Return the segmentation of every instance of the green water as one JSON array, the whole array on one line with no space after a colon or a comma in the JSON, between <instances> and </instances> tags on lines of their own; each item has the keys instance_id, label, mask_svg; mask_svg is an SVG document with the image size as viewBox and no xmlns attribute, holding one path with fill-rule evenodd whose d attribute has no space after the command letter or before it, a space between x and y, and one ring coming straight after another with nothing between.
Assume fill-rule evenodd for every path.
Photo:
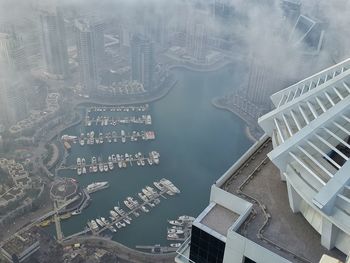
<instances>
[{"instance_id":1,"label":"green water","mask_svg":"<svg viewBox=\"0 0 350 263\"><path fill-rule=\"evenodd\" d=\"M161 157L159 166L129 167L123 170L116 169L112 172L101 174L90 174L78 177L75 172L63 171L60 175L78 179L79 183L84 186L95 181L109 181L110 185L108 189L92 194L92 203L82 214L71 218L62 222L62 229L66 236L84 229L88 220L103 216L109 218L109 212L118 202L122 202L127 196L136 196L144 186L149 185L154 181L165 177L169 179L181 190L181 194L166 199L161 199L161 203L147 214L140 212L140 217L134 219L128 227L118 230L113 239L131 247L138 245L169 244L166 239L167 229L167 219L174 219L183 214L197 216L208 204L211 185L240 157L251 144L244 134L244 123L239 118L228 112L214 108L211 103L211 98L222 95L239 86L244 69L236 65L231 65L219 71L210 73L201 73L180 69L173 70L179 83L165 98L150 104L149 112L152 116L153 123L150 127L141 125L96 127L95 132L103 132L123 129L127 131L136 130L154 130L156 134L156 141L117 143L81 147L75 144L69 159L69 163L74 164L77 157L85 157L89 163L91 156L103 156L104 160L113 153L134 153L138 152L147 153L153 150L159 151ZM81 132L89 132L92 127L77 126L66 131L67 134L77 135ZM123 114L111 113L117 117Z\"/></svg>"}]
</instances>

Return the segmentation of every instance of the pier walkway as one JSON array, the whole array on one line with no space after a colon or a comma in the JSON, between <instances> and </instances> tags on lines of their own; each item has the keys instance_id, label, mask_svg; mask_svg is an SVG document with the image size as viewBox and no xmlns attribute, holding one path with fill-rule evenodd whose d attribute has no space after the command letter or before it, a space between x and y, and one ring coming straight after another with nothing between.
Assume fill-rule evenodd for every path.
<instances>
[{"instance_id":1,"label":"pier walkway","mask_svg":"<svg viewBox=\"0 0 350 263\"><path fill-rule=\"evenodd\" d=\"M151 203L155 200L160 198L161 197L165 199L167 198L163 195L168 191L170 191L167 189L160 192L158 192L151 197L147 198L149 199L148 201L144 201L140 203L134 208L131 210L127 211L126 210L124 215L121 215L117 218L116 218L103 227L98 229L97 231L94 231L89 228L86 227L85 229L81 231L66 237L62 240L66 241L72 238L80 236L85 235L91 232L93 235L97 236L99 235L106 230L109 230L109 228L119 222L121 222L125 219L128 219L132 215L138 210L143 211L141 207L147 205L150 207L153 207L149 204Z\"/></svg>"},{"instance_id":2,"label":"pier walkway","mask_svg":"<svg viewBox=\"0 0 350 263\"><path fill-rule=\"evenodd\" d=\"M125 125L126 124L138 124L151 125L152 123L152 119L151 115L144 115L140 116L136 116L118 117L103 116L99 116L96 118L91 118L87 116L84 123L85 126L91 126L92 124L96 125L105 126L111 125L115 126L119 124Z\"/></svg>"}]
</instances>

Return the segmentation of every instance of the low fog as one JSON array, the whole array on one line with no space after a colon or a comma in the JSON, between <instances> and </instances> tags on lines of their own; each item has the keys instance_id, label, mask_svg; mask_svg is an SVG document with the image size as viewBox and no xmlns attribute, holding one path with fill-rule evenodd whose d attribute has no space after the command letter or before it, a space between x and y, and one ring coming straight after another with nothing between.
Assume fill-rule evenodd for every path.
<instances>
[{"instance_id":1,"label":"low fog","mask_svg":"<svg viewBox=\"0 0 350 263\"><path fill-rule=\"evenodd\" d=\"M36 88L42 86L49 90L56 90L52 78L47 80L39 77L47 73L47 59L43 51L43 31L39 16L44 12L59 12L64 22L64 41L67 46L69 61L69 71L79 71L79 62L76 53L76 30L75 21L81 19L92 19L104 23L105 42L107 33L118 41L118 47L114 49L126 67L130 67L130 41L135 34L143 35L155 43L154 62L164 64L160 57L174 46L187 47L198 38L204 38L206 47L193 52L204 52L208 49L221 52L230 59L238 61L246 70L247 75L242 77L242 90L249 75L252 63L259 64L277 78L283 80L280 89L327 66L337 63L349 55L350 28L349 5L348 1L305 0L300 2L300 13L294 14L293 8L287 7L290 2L295 4L299 1L261 0L208 0L204 1L192 0L176 0L172 1L162 0L67 0L61 1L49 0L0 0L0 31L15 36L17 42L23 50L23 60L27 66L22 71L10 65L6 58L6 51L3 47L0 65L1 89L1 99L6 108L10 107L4 86L13 85L14 82L23 81L23 91L29 98ZM320 36L313 36L312 41L319 44L311 48L304 38L307 31L302 23L296 26L300 14L320 24ZM118 70L121 66L107 55L106 61L112 66L97 70L97 74L109 69ZM80 85L79 78L74 73L64 78L65 85ZM34 103L28 100L27 104Z\"/></svg>"}]
</instances>

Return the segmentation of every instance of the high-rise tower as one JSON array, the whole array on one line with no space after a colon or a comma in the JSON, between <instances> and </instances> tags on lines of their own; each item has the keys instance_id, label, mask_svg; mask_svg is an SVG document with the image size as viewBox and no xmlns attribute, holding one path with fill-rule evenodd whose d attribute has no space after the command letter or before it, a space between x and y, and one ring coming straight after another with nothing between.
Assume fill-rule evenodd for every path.
<instances>
[{"instance_id":1,"label":"high-rise tower","mask_svg":"<svg viewBox=\"0 0 350 263\"><path fill-rule=\"evenodd\" d=\"M155 69L154 54L154 47L152 42L148 39L140 35L134 35L131 42L131 60L132 80L135 80L143 84L145 89L152 89L154 82L154 73Z\"/></svg>"},{"instance_id":2,"label":"high-rise tower","mask_svg":"<svg viewBox=\"0 0 350 263\"><path fill-rule=\"evenodd\" d=\"M27 59L24 48L19 37L13 32L9 33L5 32L7 33L0 33L0 59L3 64L6 65L7 69L13 71L19 71L28 69L28 64Z\"/></svg>"},{"instance_id":3,"label":"high-rise tower","mask_svg":"<svg viewBox=\"0 0 350 263\"><path fill-rule=\"evenodd\" d=\"M103 62L104 52L104 32L103 34L104 27L103 23L85 20L75 20L76 36L76 41L79 67L80 77L82 88L84 90L91 94L92 93L96 92L97 87L98 83L98 70Z\"/></svg>"},{"instance_id":4,"label":"high-rise tower","mask_svg":"<svg viewBox=\"0 0 350 263\"><path fill-rule=\"evenodd\" d=\"M46 67L46 71L50 74L58 76L65 78L68 74L69 71L68 66L68 56L66 40L65 28L63 19L61 13L59 9L53 10L42 10L40 16L42 43L43 55Z\"/></svg>"}]
</instances>

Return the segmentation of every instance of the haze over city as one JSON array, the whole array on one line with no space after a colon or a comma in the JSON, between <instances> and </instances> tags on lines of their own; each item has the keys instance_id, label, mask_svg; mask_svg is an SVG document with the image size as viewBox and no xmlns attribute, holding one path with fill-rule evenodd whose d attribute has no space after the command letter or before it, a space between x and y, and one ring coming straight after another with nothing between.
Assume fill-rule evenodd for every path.
<instances>
[{"instance_id":1,"label":"haze over city","mask_svg":"<svg viewBox=\"0 0 350 263\"><path fill-rule=\"evenodd\" d=\"M350 240L350 176L348 172L350 152L350 3L345 0L171 0L0 0L0 262L120 262L124 263L155 262L170 263L311 262L349 262Z\"/></svg>"}]
</instances>

